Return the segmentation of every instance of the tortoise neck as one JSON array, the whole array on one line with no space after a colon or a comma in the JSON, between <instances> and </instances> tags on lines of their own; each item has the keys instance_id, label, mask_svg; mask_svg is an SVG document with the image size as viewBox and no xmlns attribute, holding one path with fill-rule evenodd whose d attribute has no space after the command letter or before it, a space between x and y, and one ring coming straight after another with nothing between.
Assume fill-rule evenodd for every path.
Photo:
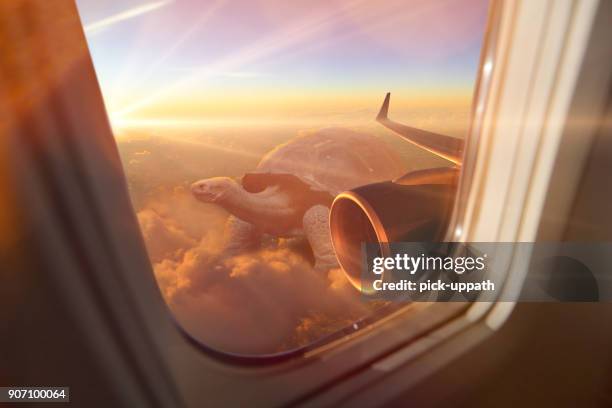
<instances>
[{"instance_id":1,"label":"tortoise neck","mask_svg":"<svg viewBox=\"0 0 612 408\"><path fill-rule=\"evenodd\" d=\"M236 187L228 192L220 203L224 208L234 215L243 220L252 223L257 223L258 219L267 215L267 214L274 215L279 207L286 206L285 200L278 196L276 187L269 187L261 192L253 193L244 190L241 186L237 185Z\"/></svg>"}]
</instances>

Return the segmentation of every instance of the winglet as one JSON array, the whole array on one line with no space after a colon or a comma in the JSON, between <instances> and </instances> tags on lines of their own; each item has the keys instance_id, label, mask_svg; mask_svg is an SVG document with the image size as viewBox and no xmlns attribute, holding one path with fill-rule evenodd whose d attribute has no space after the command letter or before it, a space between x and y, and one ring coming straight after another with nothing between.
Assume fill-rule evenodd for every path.
<instances>
[{"instance_id":1,"label":"winglet","mask_svg":"<svg viewBox=\"0 0 612 408\"><path fill-rule=\"evenodd\" d=\"M385 97L384 101L376 118L377 122L378 121L386 120L388 116L388 111L390 99L390 92L388 92Z\"/></svg>"},{"instance_id":2,"label":"winglet","mask_svg":"<svg viewBox=\"0 0 612 408\"><path fill-rule=\"evenodd\" d=\"M411 127L395 122L388 118L388 111L390 99L390 93L387 93L376 119L380 123L387 128L393 131L408 141L436 155L452 162L457 165L461 165L463 153L463 140Z\"/></svg>"}]
</instances>

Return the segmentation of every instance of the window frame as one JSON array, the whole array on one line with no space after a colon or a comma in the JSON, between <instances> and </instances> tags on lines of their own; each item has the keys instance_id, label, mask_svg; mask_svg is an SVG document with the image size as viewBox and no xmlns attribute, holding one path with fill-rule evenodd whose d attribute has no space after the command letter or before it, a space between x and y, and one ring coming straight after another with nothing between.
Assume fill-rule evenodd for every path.
<instances>
[{"instance_id":1,"label":"window frame","mask_svg":"<svg viewBox=\"0 0 612 408\"><path fill-rule=\"evenodd\" d=\"M383 385L375 380L408 367L412 374L401 383L404 390L498 329L512 312L512 303L415 303L322 348L308 352L303 357L269 365L246 366L226 364L190 344L174 322L156 284L130 200L125 179L82 30L75 7L67 9L68 19L47 19L49 3L37 2L28 5L28 16L16 15L16 20L32 22L32 15L38 18L40 42L31 44L32 61L40 61L33 53L46 49L51 64L45 74L61 82L70 77L69 85L57 88L58 84L34 77L34 85L50 90L52 96L41 101L40 111L52 111L49 117L34 116L35 122L48 130L36 133L43 136L33 141L21 136L37 131L17 122L9 140L21 181L20 192L27 206L23 209L43 235L39 244L53 287L71 307L67 309L84 332L75 334L100 356L101 367L121 396L127 388L139 390L141 397L130 395L135 407L142 401L161 401L161 405L236 404L278 405L298 402L316 405L364 397L362 382L367 381L373 390ZM481 70L476 101L484 103L483 110L476 110L464 162L475 174L469 181L462 176L459 197L465 194L465 206L458 200L452 230L460 226L462 241L534 240L546 192L562 135L561 124L569 106L598 1L567 2L541 1L494 2L490 8L498 33L495 39L487 37L486 47L495 49L490 81L483 80ZM511 198L519 214L502 218L499 225L487 225L486 218L499 211L498 188L489 188L492 177L503 180L514 175L513 183L501 187L522 191ZM491 123L525 113L529 124L509 131L522 133L536 149L530 150L512 138L508 130ZM73 61L65 73L54 59L57 35L64 39ZM521 51L515 41L530 36L537 27L546 27L546 35L533 36L533 47L553 50L545 53ZM512 259L508 265L508 290L520 288L523 265ZM496 161L510 146L515 156L514 167L529 170L515 174ZM542 81L525 94L510 92L549 74L550 80ZM417 357L429 358L432 364L424 368L410 366ZM376 394L382 404L381 394L391 399L400 389L391 387ZM462 338L462 346L449 350L450 340Z\"/></svg>"}]
</instances>

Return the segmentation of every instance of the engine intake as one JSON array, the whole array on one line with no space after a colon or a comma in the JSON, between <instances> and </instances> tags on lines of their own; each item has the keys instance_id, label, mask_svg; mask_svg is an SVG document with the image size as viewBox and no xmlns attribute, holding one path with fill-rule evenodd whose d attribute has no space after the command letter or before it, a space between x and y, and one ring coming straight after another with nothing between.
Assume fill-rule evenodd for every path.
<instances>
[{"instance_id":1,"label":"engine intake","mask_svg":"<svg viewBox=\"0 0 612 408\"><path fill-rule=\"evenodd\" d=\"M457 167L444 167L411 172L395 180L366 185L338 194L332 205L330 215L330 226L332 241L337 258L348 279L355 288L361 291L364 265L362 245L366 243L377 243L379 248L379 256L391 256L388 242L434 242L443 239L447 228L454 201L459 172Z\"/></svg>"}]
</instances>

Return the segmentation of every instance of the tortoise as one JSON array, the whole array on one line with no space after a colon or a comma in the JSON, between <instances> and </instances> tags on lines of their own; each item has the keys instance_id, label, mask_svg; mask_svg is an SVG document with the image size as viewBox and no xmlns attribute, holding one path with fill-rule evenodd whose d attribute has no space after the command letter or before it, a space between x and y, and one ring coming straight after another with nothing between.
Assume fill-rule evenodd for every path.
<instances>
[{"instance_id":1,"label":"tortoise","mask_svg":"<svg viewBox=\"0 0 612 408\"><path fill-rule=\"evenodd\" d=\"M327 128L318 131L302 134L275 148L264 156L254 171L246 174L238 181L229 177L213 177L192 183L191 190L197 200L220 205L230 213L226 226L226 251L239 251L255 247L260 241L263 233L279 237L306 236L315 258L315 270L327 270L338 266L329 231L329 208L335 196L341 192L358 186L396 178L405 173L404 166L398 155L377 136L343 128Z\"/></svg>"}]
</instances>

